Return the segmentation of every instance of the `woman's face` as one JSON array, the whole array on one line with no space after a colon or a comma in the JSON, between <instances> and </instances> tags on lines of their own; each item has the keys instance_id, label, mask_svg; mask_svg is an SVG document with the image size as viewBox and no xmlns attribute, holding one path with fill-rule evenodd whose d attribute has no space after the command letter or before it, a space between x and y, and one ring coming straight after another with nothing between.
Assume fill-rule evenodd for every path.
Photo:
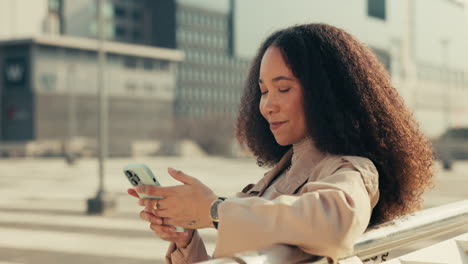
<instances>
[{"instance_id":1,"label":"woman's face","mask_svg":"<svg viewBox=\"0 0 468 264\"><path fill-rule=\"evenodd\" d=\"M259 86L262 94L259 107L262 115L268 122L271 130L278 144L284 146L296 143L302 139L307 135L305 117L303 109L303 91L302 86L299 81L293 74L282 57L281 51L276 46L270 46L266 51L262 59L260 69Z\"/></svg>"}]
</instances>

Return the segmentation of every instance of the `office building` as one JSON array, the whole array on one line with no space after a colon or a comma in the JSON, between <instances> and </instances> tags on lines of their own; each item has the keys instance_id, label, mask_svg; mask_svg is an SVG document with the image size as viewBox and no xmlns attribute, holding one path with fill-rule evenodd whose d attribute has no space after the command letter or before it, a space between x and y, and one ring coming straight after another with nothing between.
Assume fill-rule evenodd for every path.
<instances>
[{"instance_id":1,"label":"office building","mask_svg":"<svg viewBox=\"0 0 468 264\"><path fill-rule=\"evenodd\" d=\"M55 36L43 36L25 39L17 39L0 42L0 68L4 70L0 84L1 112L0 140L7 142L17 142L55 140L65 140L75 137L96 138L98 121L97 82L97 46L94 40ZM131 141L156 139L171 133L173 124L173 108L175 97L176 75L176 62L183 60L183 52L172 49L139 46L113 42L104 42L104 49L107 55L104 76L105 88L109 97L109 142L111 155L126 155L131 154Z\"/></svg>"}]
</instances>

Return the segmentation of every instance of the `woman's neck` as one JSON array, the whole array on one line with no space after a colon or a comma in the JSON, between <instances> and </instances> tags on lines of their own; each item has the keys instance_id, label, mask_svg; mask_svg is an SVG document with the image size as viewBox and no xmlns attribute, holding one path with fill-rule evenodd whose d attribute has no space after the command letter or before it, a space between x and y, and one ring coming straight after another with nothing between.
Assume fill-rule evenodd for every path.
<instances>
[{"instance_id":1,"label":"woman's neck","mask_svg":"<svg viewBox=\"0 0 468 264\"><path fill-rule=\"evenodd\" d=\"M316 163L323 159L325 155L316 148L315 143L312 139L312 138L308 136L297 142L298 143L293 144L293 153L291 161L291 166L294 166L299 164L303 162L312 163Z\"/></svg>"}]
</instances>

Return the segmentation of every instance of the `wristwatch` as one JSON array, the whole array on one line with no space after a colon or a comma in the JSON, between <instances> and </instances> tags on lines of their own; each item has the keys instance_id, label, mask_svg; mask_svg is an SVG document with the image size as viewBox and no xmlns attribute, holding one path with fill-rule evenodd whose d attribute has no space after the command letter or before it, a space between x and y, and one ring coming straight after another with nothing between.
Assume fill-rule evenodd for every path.
<instances>
[{"instance_id":1,"label":"wristwatch","mask_svg":"<svg viewBox=\"0 0 468 264\"><path fill-rule=\"evenodd\" d=\"M223 197L218 197L212 204L210 208L210 214L213 224L216 229L218 228L219 219L218 212L218 208L219 204L221 204L227 198Z\"/></svg>"}]
</instances>

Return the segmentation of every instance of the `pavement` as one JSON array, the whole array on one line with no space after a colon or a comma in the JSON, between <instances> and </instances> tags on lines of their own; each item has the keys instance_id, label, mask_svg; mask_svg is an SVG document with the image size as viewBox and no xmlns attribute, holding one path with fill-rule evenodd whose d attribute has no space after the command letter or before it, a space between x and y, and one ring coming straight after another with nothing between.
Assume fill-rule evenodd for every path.
<instances>
[{"instance_id":1,"label":"pavement","mask_svg":"<svg viewBox=\"0 0 468 264\"><path fill-rule=\"evenodd\" d=\"M94 216L86 215L86 200L95 196L98 182L97 171L97 161L92 159L81 159L74 166L69 166L61 159L0 159L0 264L52 263L163 263L168 243L157 238L150 230L147 223L139 219L138 214L141 209L134 198L126 194L129 184L123 175L122 168L129 163L144 163L150 166L155 174L163 185L171 185L177 183L164 171L169 166L183 171L198 178L214 190L217 194L227 196L233 195L247 184L256 182L266 170L257 167L253 159L227 159L216 157L153 157L155 158L111 159L106 163L105 188L108 193L112 194L117 203L117 209L111 214L103 216ZM425 194L425 207L432 207L468 198L468 163L462 162L456 164L451 172L438 171L435 188ZM200 231L206 243L208 251L212 252L216 238L216 232L210 228Z\"/></svg>"}]
</instances>

